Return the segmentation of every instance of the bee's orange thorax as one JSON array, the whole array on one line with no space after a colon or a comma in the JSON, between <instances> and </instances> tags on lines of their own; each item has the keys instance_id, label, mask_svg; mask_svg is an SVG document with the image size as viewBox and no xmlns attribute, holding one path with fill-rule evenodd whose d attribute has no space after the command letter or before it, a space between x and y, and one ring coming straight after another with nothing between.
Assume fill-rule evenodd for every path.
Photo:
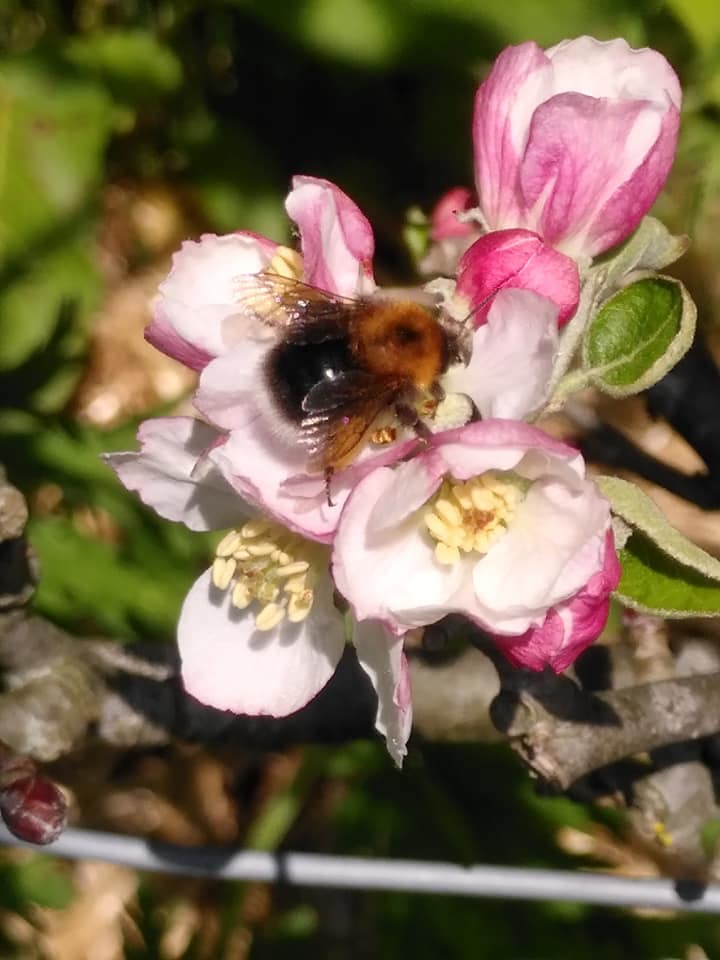
<instances>
[{"instance_id":1,"label":"bee's orange thorax","mask_svg":"<svg viewBox=\"0 0 720 960\"><path fill-rule=\"evenodd\" d=\"M350 331L351 350L363 366L377 375L409 380L420 390L428 390L444 370L447 363L447 339L444 331L432 312L420 305L411 301L378 300L368 302L355 316Z\"/></svg>"}]
</instances>

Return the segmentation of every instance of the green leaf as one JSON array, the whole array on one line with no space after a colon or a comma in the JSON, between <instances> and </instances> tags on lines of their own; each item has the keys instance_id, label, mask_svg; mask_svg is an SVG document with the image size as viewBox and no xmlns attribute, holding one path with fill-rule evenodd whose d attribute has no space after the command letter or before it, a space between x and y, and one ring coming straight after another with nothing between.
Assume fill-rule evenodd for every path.
<instances>
[{"instance_id":1,"label":"green leaf","mask_svg":"<svg viewBox=\"0 0 720 960\"><path fill-rule=\"evenodd\" d=\"M720 42L720 7L715 0L669 0L669 6L680 20L691 35L698 47L706 52Z\"/></svg>"},{"instance_id":2,"label":"green leaf","mask_svg":"<svg viewBox=\"0 0 720 960\"><path fill-rule=\"evenodd\" d=\"M53 359L56 373L63 361L75 359L84 347L84 331L89 313L99 302L102 286L99 274L91 256L92 233L86 229L78 229L44 253L41 258L28 258L22 269L18 269L0 292L0 371L13 369L28 359L30 355L45 348L54 336L56 341Z\"/></svg>"},{"instance_id":3,"label":"green leaf","mask_svg":"<svg viewBox=\"0 0 720 960\"><path fill-rule=\"evenodd\" d=\"M678 236L672 235L662 222L653 217L644 218L634 233L619 247L594 262L592 271L604 273L603 288L609 292L617 287L627 275L635 271L661 271L681 257L686 252L690 239L684 235Z\"/></svg>"},{"instance_id":4,"label":"green leaf","mask_svg":"<svg viewBox=\"0 0 720 960\"><path fill-rule=\"evenodd\" d=\"M39 906L60 910L69 906L75 896L71 878L66 866L51 857L40 854L31 857L18 868L16 876L16 884L20 895L29 902Z\"/></svg>"},{"instance_id":5,"label":"green leaf","mask_svg":"<svg viewBox=\"0 0 720 960\"><path fill-rule=\"evenodd\" d=\"M38 262L52 244L65 242L66 238L55 233L62 224L63 231L74 216L78 216L93 195L101 174L103 153L113 122L111 106L106 94L96 86L67 75L59 76L45 65L29 59L23 62L6 61L0 70L0 258L6 271L10 268L9 259L34 256ZM40 247L35 251L27 250L30 243Z\"/></svg>"},{"instance_id":6,"label":"green leaf","mask_svg":"<svg viewBox=\"0 0 720 960\"><path fill-rule=\"evenodd\" d=\"M720 818L712 818L705 821L700 828L700 840L703 851L709 859L715 856L720 846Z\"/></svg>"},{"instance_id":7,"label":"green leaf","mask_svg":"<svg viewBox=\"0 0 720 960\"><path fill-rule=\"evenodd\" d=\"M595 479L614 510L634 531L619 553L623 576L616 592L621 601L632 608L671 618L695 616L714 616L720 614L720 561L704 551L671 526L654 502L635 485L619 478L604 476Z\"/></svg>"},{"instance_id":8,"label":"green leaf","mask_svg":"<svg viewBox=\"0 0 720 960\"><path fill-rule=\"evenodd\" d=\"M614 396L626 396L640 392L658 381L675 365L691 345L695 330L696 307L683 285L674 279L663 277L643 278L622 289L603 304L586 331L583 346L583 364L585 377L605 392Z\"/></svg>"},{"instance_id":9,"label":"green leaf","mask_svg":"<svg viewBox=\"0 0 720 960\"><path fill-rule=\"evenodd\" d=\"M70 520L64 517L48 516L31 521L29 535L40 561L42 575L35 602L38 611L60 622L83 622L91 629L97 629L118 636L127 636L137 632L171 632L176 621L182 597L191 584L192 573L170 563L139 566L131 564L118 547L83 535Z\"/></svg>"},{"instance_id":10,"label":"green leaf","mask_svg":"<svg viewBox=\"0 0 720 960\"><path fill-rule=\"evenodd\" d=\"M139 107L151 97L168 93L177 89L182 81L182 64L174 52L146 30L134 29L104 29L85 36L73 37L66 49L67 59L80 71L104 84L116 99Z\"/></svg>"}]
</instances>

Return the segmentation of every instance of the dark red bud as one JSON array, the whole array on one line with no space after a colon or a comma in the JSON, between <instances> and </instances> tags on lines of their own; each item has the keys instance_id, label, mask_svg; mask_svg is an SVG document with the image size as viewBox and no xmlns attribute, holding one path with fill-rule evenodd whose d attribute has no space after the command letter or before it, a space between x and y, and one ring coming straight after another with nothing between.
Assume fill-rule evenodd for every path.
<instances>
[{"instance_id":1,"label":"dark red bud","mask_svg":"<svg viewBox=\"0 0 720 960\"><path fill-rule=\"evenodd\" d=\"M66 825L67 815L67 805L64 795L55 784L41 776L31 772L8 783L5 777L5 784L0 790L0 814L9 830L18 838L30 843L44 845L52 842L58 837Z\"/></svg>"}]
</instances>

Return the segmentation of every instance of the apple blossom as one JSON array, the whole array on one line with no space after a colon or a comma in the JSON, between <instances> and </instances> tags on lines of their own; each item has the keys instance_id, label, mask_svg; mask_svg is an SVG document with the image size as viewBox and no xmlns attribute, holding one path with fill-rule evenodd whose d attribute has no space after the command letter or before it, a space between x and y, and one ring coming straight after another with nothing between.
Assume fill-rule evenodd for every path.
<instances>
[{"instance_id":1,"label":"apple blossom","mask_svg":"<svg viewBox=\"0 0 720 960\"><path fill-rule=\"evenodd\" d=\"M124 484L161 515L196 530L229 529L216 548L214 563L192 586L184 602L178 628L181 674L186 690L199 701L219 709L254 715L286 716L308 703L331 679L346 644L345 616L334 604L334 587L329 574L329 547L301 537L267 517L257 516L223 475L226 464L223 439L211 426L188 417L170 417L147 421L140 429L141 452L108 454L105 458ZM378 623L353 624L352 637L360 665L370 679L378 695L377 729L386 739L388 750L399 765L404 755L412 714L401 642Z\"/></svg>"},{"instance_id":2,"label":"apple blossom","mask_svg":"<svg viewBox=\"0 0 720 960\"><path fill-rule=\"evenodd\" d=\"M381 620L398 636L410 629L436 622L448 613L461 613L495 637L515 662L537 669L545 665L561 670L600 633L607 614L609 593L616 586L619 574L612 541L610 506L585 473L583 460L575 450L524 423L488 419L431 437L428 447L409 462L374 470L360 481L347 500L333 546L333 578L359 619Z\"/></svg>"},{"instance_id":3,"label":"apple blossom","mask_svg":"<svg viewBox=\"0 0 720 960\"><path fill-rule=\"evenodd\" d=\"M482 216L489 230L523 227L537 232L543 240L575 258L593 257L618 244L632 233L657 197L672 164L677 141L681 92L677 76L661 54L649 48L634 50L622 38L604 42L586 36L562 42L544 52L533 41L504 49L476 93L473 127L476 187Z\"/></svg>"}]
</instances>

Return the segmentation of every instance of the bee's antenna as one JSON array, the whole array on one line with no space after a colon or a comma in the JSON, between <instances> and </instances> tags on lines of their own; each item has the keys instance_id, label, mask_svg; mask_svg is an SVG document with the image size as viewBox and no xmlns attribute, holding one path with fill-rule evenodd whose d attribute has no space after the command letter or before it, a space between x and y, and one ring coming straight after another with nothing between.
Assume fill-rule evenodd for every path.
<instances>
[{"instance_id":1,"label":"bee's antenna","mask_svg":"<svg viewBox=\"0 0 720 960\"><path fill-rule=\"evenodd\" d=\"M464 326L468 325L471 320L497 293L500 288L498 287L493 290L472 307L466 315L459 323Z\"/></svg>"},{"instance_id":2,"label":"bee's antenna","mask_svg":"<svg viewBox=\"0 0 720 960\"><path fill-rule=\"evenodd\" d=\"M334 472L333 466L325 467L324 473L325 483L325 493L328 506L333 507L334 503L331 498L331 482Z\"/></svg>"}]
</instances>

